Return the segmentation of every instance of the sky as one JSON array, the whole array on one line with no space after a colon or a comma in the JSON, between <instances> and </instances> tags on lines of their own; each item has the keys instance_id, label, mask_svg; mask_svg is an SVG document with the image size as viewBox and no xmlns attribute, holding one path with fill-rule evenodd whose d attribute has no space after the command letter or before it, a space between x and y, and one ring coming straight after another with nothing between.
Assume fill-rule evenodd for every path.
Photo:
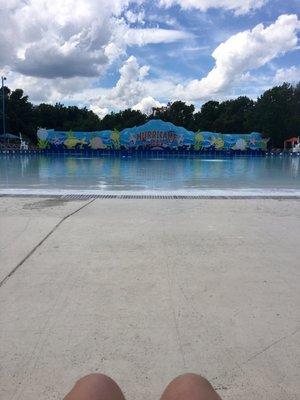
<instances>
[{"instance_id":1,"label":"sky","mask_svg":"<svg viewBox=\"0 0 300 400\"><path fill-rule=\"evenodd\" d=\"M243 95L255 98L271 87L287 82L294 83L300 81L300 0L0 0L0 73L7 78L6 85L12 89L22 88L33 103L46 102L85 106L97 113L101 118L109 112L132 108L149 113L152 107L179 100L194 104L198 110L204 102L212 99L220 101Z\"/></svg>"}]
</instances>

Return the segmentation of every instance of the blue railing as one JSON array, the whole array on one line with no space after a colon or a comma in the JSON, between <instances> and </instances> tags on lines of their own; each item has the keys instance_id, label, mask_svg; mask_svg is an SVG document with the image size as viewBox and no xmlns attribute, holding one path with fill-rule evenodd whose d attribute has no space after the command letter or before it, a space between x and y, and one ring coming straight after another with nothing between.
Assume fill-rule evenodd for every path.
<instances>
[{"instance_id":1,"label":"blue railing","mask_svg":"<svg viewBox=\"0 0 300 400\"><path fill-rule=\"evenodd\" d=\"M120 150L104 149L100 150L84 149L39 149L37 150L0 150L0 155L23 154L38 155L42 154L47 155L78 156L107 157L124 157L147 158L154 158L161 157L159 158L178 157L198 157L213 158L236 157L247 157L284 156L300 156L300 153L284 152L277 152L257 150L248 150L244 151L238 150L214 150L212 149L195 151L195 150L180 149L176 150L175 149L161 150L148 150L144 149L138 150Z\"/></svg>"}]
</instances>

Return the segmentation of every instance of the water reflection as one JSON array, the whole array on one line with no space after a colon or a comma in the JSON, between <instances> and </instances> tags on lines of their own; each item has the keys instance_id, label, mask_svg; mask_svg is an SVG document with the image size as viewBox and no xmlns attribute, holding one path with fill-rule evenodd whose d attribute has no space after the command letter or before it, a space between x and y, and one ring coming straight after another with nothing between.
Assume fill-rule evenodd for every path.
<instances>
[{"instance_id":1,"label":"water reflection","mask_svg":"<svg viewBox=\"0 0 300 400\"><path fill-rule=\"evenodd\" d=\"M294 178L298 178L297 177L299 174L299 164L300 158L298 157L293 157L291 161L291 173Z\"/></svg>"},{"instance_id":2,"label":"water reflection","mask_svg":"<svg viewBox=\"0 0 300 400\"><path fill-rule=\"evenodd\" d=\"M299 157L277 157L218 159L161 158L151 159L125 158L99 158L79 157L14 155L16 156L0 156L0 188L58 188L114 190L141 189L163 189L170 190L174 189L227 188L300 188Z\"/></svg>"}]
</instances>

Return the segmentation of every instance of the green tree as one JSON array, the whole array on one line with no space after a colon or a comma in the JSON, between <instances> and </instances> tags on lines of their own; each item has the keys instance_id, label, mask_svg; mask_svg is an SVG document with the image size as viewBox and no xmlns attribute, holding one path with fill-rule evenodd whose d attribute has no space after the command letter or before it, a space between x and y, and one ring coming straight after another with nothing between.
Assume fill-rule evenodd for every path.
<instances>
[{"instance_id":1,"label":"green tree","mask_svg":"<svg viewBox=\"0 0 300 400\"><path fill-rule=\"evenodd\" d=\"M254 101L245 96L241 96L236 99L225 101L219 104L218 111L218 115L213 124L214 130L225 133L247 133L251 128L250 123L252 115L254 108Z\"/></svg>"},{"instance_id":2,"label":"green tree","mask_svg":"<svg viewBox=\"0 0 300 400\"><path fill-rule=\"evenodd\" d=\"M290 125L291 123L290 130L290 134L293 136L300 136L300 82L293 88L294 92L293 97L293 101L291 107L291 116Z\"/></svg>"},{"instance_id":3,"label":"green tree","mask_svg":"<svg viewBox=\"0 0 300 400\"><path fill-rule=\"evenodd\" d=\"M175 101L168 107L166 111L159 113L157 113L155 118L158 118L168 122L170 122L176 125L185 127L187 129L191 129L193 125L193 114L195 110L194 104L188 105L184 102L180 101Z\"/></svg>"},{"instance_id":4,"label":"green tree","mask_svg":"<svg viewBox=\"0 0 300 400\"><path fill-rule=\"evenodd\" d=\"M151 118L159 118L194 131L203 130L217 131L225 133L258 131L271 138L271 146L282 147L284 139L294 136L300 136L300 82L295 86L285 83L265 91L255 102L244 95L233 100L228 100L223 102L209 101L203 104L201 110L195 113L194 105L188 105L184 102L178 100L172 104L164 111L160 112L155 116L148 117L139 111L128 109L108 114L101 120L95 113L85 107L81 108L74 106L65 106L59 103L52 105L43 103L33 106L21 88L13 91L5 87L6 119L6 131L15 134L21 133L32 141L36 142L36 132L38 127L67 131L74 130L78 131L115 130L120 131L125 128L141 125ZM2 124L1 122L0 133L2 133ZM2 108L0 115L2 121Z\"/></svg>"},{"instance_id":5,"label":"green tree","mask_svg":"<svg viewBox=\"0 0 300 400\"><path fill-rule=\"evenodd\" d=\"M0 128L0 132L1 134L4 133L3 130L3 118L5 118L6 130L7 133L9 130L9 120L7 111L7 107L9 96L11 92L9 88L5 86L4 87L4 92L5 110L5 115L3 115L2 100L3 102L3 91L1 87L0 92L1 90L0 97L0 121L1 125Z\"/></svg>"},{"instance_id":6,"label":"green tree","mask_svg":"<svg viewBox=\"0 0 300 400\"><path fill-rule=\"evenodd\" d=\"M101 121L100 126L101 130L111 130L116 129L120 131L121 130L128 127L128 128L140 125L145 123L147 119L146 115L142 114L141 112L136 110L127 109L118 113L112 112L104 116L104 117Z\"/></svg>"},{"instance_id":7,"label":"green tree","mask_svg":"<svg viewBox=\"0 0 300 400\"><path fill-rule=\"evenodd\" d=\"M42 103L34 108L35 117L35 121L37 126L59 130L64 130L68 131L69 129L80 131L92 131L99 130L100 126L100 119L96 114L89 110L85 107L81 109L76 106L70 106L66 107L59 103L52 105Z\"/></svg>"},{"instance_id":8,"label":"green tree","mask_svg":"<svg viewBox=\"0 0 300 400\"><path fill-rule=\"evenodd\" d=\"M7 96L6 103L6 111L7 115L6 120L6 131L14 134L23 133L21 134L34 142L36 137L35 132L33 109L32 105L29 101L27 95L24 95L23 89L17 89L13 91L9 91Z\"/></svg>"},{"instance_id":9,"label":"green tree","mask_svg":"<svg viewBox=\"0 0 300 400\"><path fill-rule=\"evenodd\" d=\"M194 118L194 130L213 131L215 128L215 121L219 118L221 110L220 109L220 103L216 101L208 101L202 105L201 110L200 112L195 113Z\"/></svg>"},{"instance_id":10,"label":"green tree","mask_svg":"<svg viewBox=\"0 0 300 400\"><path fill-rule=\"evenodd\" d=\"M284 140L294 135L300 134L299 117L300 110L299 105L299 85L295 88L291 85L285 82L283 85L275 87L266 91L263 95L259 97L255 105L253 122L255 130L261 131L266 136L271 137L271 145L277 147L283 147Z\"/></svg>"}]
</instances>

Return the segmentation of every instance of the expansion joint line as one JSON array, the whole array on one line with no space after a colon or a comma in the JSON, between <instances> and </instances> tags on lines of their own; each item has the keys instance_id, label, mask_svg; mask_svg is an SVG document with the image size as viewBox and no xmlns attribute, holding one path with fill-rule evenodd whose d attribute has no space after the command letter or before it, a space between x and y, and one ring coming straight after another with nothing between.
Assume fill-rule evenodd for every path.
<instances>
[{"instance_id":1,"label":"expansion joint line","mask_svg":"<svg viewBox=\"0 0 300 400\"><path fill-rule=\"evenodd\" d=\"M64 217L60 220L42 240L19 262L4 278L0 283L0 287L1 287L6 283L9 278L13 276L20 267L28 260L45 241L53 234L62 223L72 216L77 213L90 204L96 200L94 199L93 199L77 209Z\"/></svg>"}]
</instances>

